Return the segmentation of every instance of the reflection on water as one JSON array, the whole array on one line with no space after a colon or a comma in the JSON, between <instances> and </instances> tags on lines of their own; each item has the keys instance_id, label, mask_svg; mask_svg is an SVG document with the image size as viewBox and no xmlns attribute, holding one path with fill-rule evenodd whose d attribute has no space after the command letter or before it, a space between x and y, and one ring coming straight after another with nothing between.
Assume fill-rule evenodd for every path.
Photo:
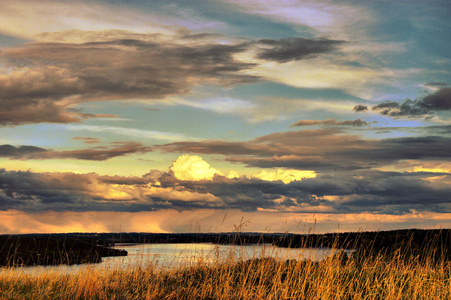
<instances>
[{"instance_id":1,"label":"reflection on water","mask_svg":"<svg viewBox=\"0 0 451 300\"><path fill-rule=\"evenodd\" d=\"M309 259L315 261L323 260L333 253L331 248L302 248L298 249L288 248L281 248L268 244L247 245L243 246L233 245L221 245L205 243L192 243L190 244L117 244L114 248L128 251L128 256L109 257L105 257L101 263L96 264L49 266L26 267L11 269L3 269L0 273L5 272L17 273L36 275L43 273L52 272L67 274L70 273L75 273L81 270L96 270L100 271L141 267L152 264L157 270L179 268L179 267L193 265L199 263L219 263L227 261L227 259L242 260L253 258L269 257L273 257L284 260L289 259L304 260Z\"/></svg>"}]
</instances>

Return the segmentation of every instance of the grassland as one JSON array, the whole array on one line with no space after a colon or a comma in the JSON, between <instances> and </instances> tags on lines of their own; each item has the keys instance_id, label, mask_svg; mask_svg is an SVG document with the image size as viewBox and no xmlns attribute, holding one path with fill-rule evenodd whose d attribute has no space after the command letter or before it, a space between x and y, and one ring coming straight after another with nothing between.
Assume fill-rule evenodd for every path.
<instances>
[{"instance_id":1,"label":"grassland","mask_svg":"<svg viewBox=\"0 0 451 300\"><path fill-rule=\"evenodd\" d=\"M199 263L193 266L169 270L158 270L151 264L144 268L137 268L126 270L97 271L85 269L76 274L68 275L53 273L44 273L40 275L18 275L9 269L0 270L0 299L451 299L451 262L442 255L436 257L434 249L426 248L413 252L406 252L405 247L390 253L374 253L373 249L367 248L350 258L341 253L319 262L290 260L261 257L243 261L232 253L227 257L216 257L214 263Z\"/></svg>"}]
</instances>

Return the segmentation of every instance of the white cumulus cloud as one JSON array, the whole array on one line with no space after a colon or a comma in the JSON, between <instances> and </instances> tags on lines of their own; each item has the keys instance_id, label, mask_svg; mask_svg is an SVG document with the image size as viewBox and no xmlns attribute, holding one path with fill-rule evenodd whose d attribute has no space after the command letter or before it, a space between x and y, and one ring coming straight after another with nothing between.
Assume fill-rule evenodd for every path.
<instances>
[{"instance_id":1,"label":"white cumulus cloud","mask_svg":"<svg viewBox=\"0 0 451 300\"><path fill-rule=\"evenodd\" d=\"M212 180L215 174L223 175L221 171L217 170L212 167L204 160L199 156L194 156L186 154L181 156L171 165L170 169L174 174L177 179L182 180Z\"/></svg>"}]
</instances>

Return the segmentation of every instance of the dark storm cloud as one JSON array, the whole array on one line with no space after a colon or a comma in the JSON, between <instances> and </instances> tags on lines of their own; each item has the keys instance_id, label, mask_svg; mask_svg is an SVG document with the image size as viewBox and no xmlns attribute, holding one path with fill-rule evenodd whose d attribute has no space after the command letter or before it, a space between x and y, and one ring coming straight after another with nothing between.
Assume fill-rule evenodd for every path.
<instances>
[{"instance_id":1,"label":"dark storm cloud","mask_svg":"<svg viewBox=\"0 0 451 300\"><path fill-rule=\"evenodd\" d=\"M281 63L313 57L323 53L331 52L336 49L340 45L346 42L345 41L321 39L291 38L286 38L278 40L268 39L263 39L256 42L261 46L258 54L258 58L274 61Z\"/></svg>"},{"instance_id":2,"label":"dark storm cloud","mask_svg":"<svg viewBox=\"0 0 451 300\"><path fill-rule=\"evenodd\" d=\"M354 171L350 172L342 172L326 174L320 174L317 178L311 179L306 179L292 184L298 188L309 194L319 197L326 196L340 196L342 200L332 201L329 205L333 206L336 210L343 212L354 212L365 211L394 214L407 212L412 209L425 210L431 210L439 212L449 212L451 208L448 194L451 192L450 187L445 183L451 178L450 174L412 173L407 173L372 171L359 172ZM444 176L445 178L436 182L429 181L428 178L433 178L437 176Z\"/></svg>"},{"instance_id":3,"label":"dark storm cloud","mask_svg":"<svg viewBox=\"0 0 451 300\"><path fill-rule=\"evenodd\" d=\"M155 180L152 175L147 174L141 177L100 176L94 173L85 174L63 173L39 173L15 171L6 171L0 168L0 210L12 209L30 212L49 211L127 211L131 212L138 211L150 211L171 208L181 210L188 209L217 207L219 204L211 200L215 196L191 192L181 187L165 188L154 186ZM193 195L189 201L184 200L180 195L187 196Z\"/></svg>"},{"instance_id":4,"label":"dark storm cloud","mask_svg":"<svg viewBox=\"0 0 451 300\"><path fill-rule=\"evenodd\" d=\"M10 209L24 209L29 211L38 210L45 210L47 206L50 209L56 209L60 207L75 205L77 201L84 201L82 196L77 189L69 187L69 181L64 182L58 179L49 177L49 175L29 172L24 172L6 171L0 168L0 193L2 196L0 206L3 210Z\"/></svg>"},{"instance_id":5,"label":"dark storm cloud","mask_svg":"<svg viewBox=\"0 0 451 300\"><path fill-rule=\"evenodd\" d=\"M0 58L12 71L0 79L0 125L14 125L27 123L54 122L62 123L77 122L84 118L100 116L71 111L71 106L84 102L135 99L160 99L167 96L185 94L193 87L202 84L213 84L227 85L257 81L257 77L239 73L254 65L233 59L234 54L245 51L248 46L241 44L231 45L208 43L190 43L161 41L157 35L141 35L135 39L125 39L112 30L106 41L90 42L78 44L68 43L30 43L17 48L7 49L0 54ZM98 33L104 39L106 33ZM81 36L90 34L79 32Z\"/></svg>"},{"instance_id":6,"label":"dark storm cloud","mask_svg":"<svg viewBox=\"0 0 451 300\"><path fill-rule=\"evenodd\" d=\"M294 123L289 126L292 127L299 127L303 126L320 125L334 127L347 126L360 127L367 126L371 123L369 123L360 119L353 120L339 121L332 119L329 119L325 120L301 120Z\"/></svg>"},{"instance_id":7,"label":"dark storm cloud","mask_svg":"<svg viewBox=\"0 0 451 300\"><path fill-rule=\"evenodd\" d=\"M344 132L337 129L321 129L317 130L304 130L269 134L246 142L207 141L199 142L179 142L156 146L162 150L168 152L208 154L220 154L226 156L225 161L245 164L252 167L271 168L290 168L323 172L336 169L341 170L366 169L388 165L403 160L411 159L430 160L438 159L447 161L451 159L451 138L438 136L393 138L380 140L363 139L358 136L344 134Z\"/></svg>"},{"instance_id":8,"label":"dark storm cloud","mask_svg":"<svg viewBox=\"0 0 451 300\"><path fill-rule=\"evenodd\" d=\"M120 179L115 177L101 176L95 173L85 174L63 173L39 173L15 171L6 171L0 168L0 209L4 210L9 209L16 209L30 212L49 211L126 211L155 210L156 207L148 206L154 202L152 200L143 198L136 192L136 199L133 196L125 198L114 198L109 194L121 191L121 188L130 189L134 187L138 187L144 184L152 183L152 180L146 177L140 178L133 177Z\"/></svg>"},{"instance_id":9,"label":"dark storm cloud","mask_svg":"<svg viewBox=\"0 0 451 300\"><path fill-rule=\"evenodd\" d=\"M335 172L320 174L315 178L310 178L297 182L293 182L292 185L318 197L327 196L351 196L360 199L364 197L377 197L381 200L388 196L395 197L402 197L397 200L411 203L418 202L422 198L424 203L434 195L434 201L444 202L448 201L445 192L449 191L448 187L434 184L427 180L429 177L440 176L447 176L451 175L447 173L439 173L387 172L372 170L370 171L367 170L363 171L355 171ZM370 206L376 203L368 203L365 205ZM410 200L406 199L411 196Z\"/></svg>"},{"instance_id":10,"label":"dark storm cloud","mask_svg":"<svg viewBox=\"0 0 451 300\"><path fill-rule=\"evenodd\" d=\"M372 106L372 110L377 111L379 114L392 117L407 117L430 116L442 112L447 112L451 110L451 87L442 86L439 90L434 93L419 98L415 100L407 99L402 103L394 101L388 100L379 104ZM358 112L363 111L368 109L367 106L361 105L354 106L354 111Z\"/></svg>"},{"instance_id":11,"label":"dark storm cloud","mask_svg":"<svg viewBox=\"0 0 451 300\"><path fill-rule=\"evenodd\" d=\"M86 174L60 173L43 173L21 172L0 170L0 210L17 209L36 212L49 210L64 211L148 211L171 208L179 211L184 210L213 208L220 209L238 209L244 211L254 211L262 209L297 212L320 212L326 210L330 212L343 213L369 212L380 213L401 214L413 209L440 212L450 212L451 208L449 200L450 188L446 183L451 179L451 173L407 173L372 171L359 172L359 171L318 174L317 178L309 178L285 184L280 181L270 182L258 179L244 177L231 179L217 175L212 180L192 181L179 181L170 173L152 172L141 177L101 176L94 173Z\"/></svg>"},{"instance_id":12,"label":"dark storm cloud","mask_svg":"<svg viewBox=\"0 0 451 300\"><path fill-rule=\"evenodd\" d=\"M104 161L116 157L139 153L144 153L151 152L153 148L144 146L142 144L130 142L115 142L111 148L99 147L89 149L85 149L65 151L57 151L31 146L21 146L17 147L9 145L0 145L0 157L3 157L13 159L73 159L97 161Z\"/></svg>"},{"instance_id":13,"label":"dark storm cloud","mask_svg":"<svg viewBox=\"0 0 451 300\"><path fill-rule=\"evenodd\" d=\"M279 205L275 200L281 197L285 194L296 194L295 191L289 191L290 189L281 182L275 182L263 181L258 179L244 178L239 178L231 179L221 176L215 176L213 180L191 181L181 181L177 179L171 174L166 174L160 178L162 187L182 187L189 191L205 194L211 194L220 198L223 202L222 208L228 208L239 209L243 211L254 211L258 208L273 208ZM189 208L190 203L185 203L185 208Z\"/></svg>"}]
</instances>

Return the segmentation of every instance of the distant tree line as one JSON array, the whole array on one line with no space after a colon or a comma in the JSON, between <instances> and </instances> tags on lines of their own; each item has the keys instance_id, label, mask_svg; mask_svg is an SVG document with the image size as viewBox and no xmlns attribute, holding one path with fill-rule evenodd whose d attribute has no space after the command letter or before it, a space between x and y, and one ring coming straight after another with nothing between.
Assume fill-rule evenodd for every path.
<instances>
[{"instance_id":1,"label":"distant tree line","mask_svg":"<svg viewBox=\"0 0 451 300\"><path fill-rule=\"evenodd\" d=\"M55 235L15 235L13 236L0 236L0 266L21 266L44 265L74 264L91 263L96 263L101 262L103 256L123 256L127 255L127 251L114 249L97 244L95 239L88 237L67 236Z\"/></svg>"}]
</instances>

